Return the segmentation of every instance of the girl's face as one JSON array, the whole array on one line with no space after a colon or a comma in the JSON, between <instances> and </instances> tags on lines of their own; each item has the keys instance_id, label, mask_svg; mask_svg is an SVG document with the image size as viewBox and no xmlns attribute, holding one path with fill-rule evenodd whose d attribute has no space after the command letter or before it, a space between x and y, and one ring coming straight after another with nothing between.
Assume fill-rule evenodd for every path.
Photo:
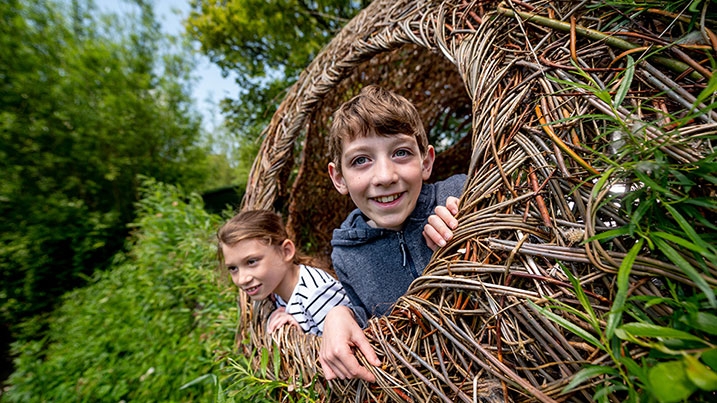
<instances>
[{"instance_id":1,"label":"girl's face","mask_svg":"<svg viewBox=\"0 0 717 403\"><path fill-rule=\"evenodd\" d=\"M270 245L259 239L245 239L230 246L221 244L226 266L230 273L235 285L245 291L252 300L263 300L275 292L287 302L290 297L298 280L298 266L294 265L293 260L295 252L295 246L291 240L286 240L280 245Z\"/></svg>"}]
</instances>

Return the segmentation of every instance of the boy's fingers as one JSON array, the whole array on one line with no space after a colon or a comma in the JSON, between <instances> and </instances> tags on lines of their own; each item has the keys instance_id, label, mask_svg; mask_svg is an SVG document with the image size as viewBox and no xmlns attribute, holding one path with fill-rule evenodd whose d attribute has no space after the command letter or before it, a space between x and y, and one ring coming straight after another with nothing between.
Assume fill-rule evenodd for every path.
<instances>
[{"instance_id":1,"label":"boy's fingers","mask_svg":"<svg viewBox=\"0 0 717 403\"><path fill-rule=\"evenodd\" d=\"M341 353L325 359L320 356L320 361L326 377L329 380L336 378L343 379L351 379L357 377L361 377L361 379L365 379L366 375L363 371L367 370L361 366L351 351L350 349L347 352Z\"/></svg>"},{"instance_id":2,"label":"boy's fingers","mask_svg":"<svg viewBox=\"0 0 717 403\"><path fill-rule=\"evenodd\" d=\"M373 347L363 333L361 333L357 340L354 340L355 346L358 348L368 361L371 365L378 366L382 364L375 352Z\"/></svg>"},{"instance_id":3,"label":"boy's fingers","mask_svg":"<svg viewBox=\"0 0 717 403\"><path fill-rule=\"evenodd\" d=\"M453 236L450 220L455 220L450 214L445 207L440 208L436 208L436 214L432 215L428 218L428 222L427 227L431 226L436 235L431 234L433 241L444 247L445 241L442 245L439 240L449 241ZM423 230L427 230L425 226Z\"/></svg>"},{"instance_id":4,"label":"boy's fingers","mask_svg":"<svg viewBox=\"0 0 717 403\"><path fill-rule=\"evenodd\" d=\"M359 378L367 382L375 382L376 380L374 375L364 367L360 366L359 371L355 374L354 378Z\"/></svg>"},{"instance_id":5,"label":"boy's fingers","mask_svg":"<svg viewBox=\"0 0 717 403\"><path fill-rule=\"evenodd\" d=\"M319 356L319 360L322 367L324 371L326 379L330 380L337 378L344 379L344 376L340 367L341 361L336 361L335 358L329 357L324 356L323 352L320 352Z\"/></svg>"},{"instance_id":6,"label":"boy's fingers","mask_svg":"<svg viewBox=\"0 0 717 403\"><path fill-rule=\"evenodd\" d=\"M454 213L453 213L448 209L452 206L437 206L435 209L436 216L438 216L448 228L453 229L457 227L458 223L457 219L454 217Z\"/></svg>"},{"instance_id":7,"label":"boy's fingers","mask_svg":"<svg viewBox=\"0 0 717 403\"><path fill-rule=\"evenodd\" d=\"M324 372L324 375L327 380L332 380L338 377L336 375L329 365L325 364L325 362L320 357L320 363L322 368Z\"/></svg>"},{"instance_id":8,"label":"boy's fingers","mask_svg":"<svg viewBox=\"0 0 717 403\"><path fill-rule=\"evenodd\" d=\"M457 215L459 211L459 200L457 197L449 196L446 202L446 206L453 216Z\"/></svg>"},{"instance_id":9,"label":"boy's fingers","mask_svg":"<svg viewBox=\"0 0 717 403\"><path fill-rule=\"evenodd\" d=\"M431 250L435 251L439 245L444 247L445 241L441 235L436 231L434 227L427 223L424 228L423 235L426 241L428 246Z\"/></svg>"}]
</instances>

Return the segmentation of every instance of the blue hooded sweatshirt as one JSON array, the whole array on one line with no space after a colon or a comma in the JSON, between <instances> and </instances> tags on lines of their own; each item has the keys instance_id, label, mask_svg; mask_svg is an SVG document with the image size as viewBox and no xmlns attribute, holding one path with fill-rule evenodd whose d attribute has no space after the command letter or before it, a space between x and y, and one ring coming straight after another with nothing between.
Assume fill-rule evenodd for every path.
<instances>
[{"instance_id":1,"label":"blue hooded sweatshirt","mask_svg":"<svg viewBox=\"0 0 717 403\"><path fill-rule=\"evenodd\" d=\"M386 315L398 298L404 295L412 281L422 274L433 253L423 237L422 232L429 216L434 213L435 206L446 204L446 199L450 196L460 197L467 175L459 174L434 184L423 184L415 209L407 219L401 231L370 227L367 223L367 217L358 209L353 210L338 229L333 230L331 259L336 273L350 299L356 321L363 329L370 317Z\"/></svg>"}]
</instances>

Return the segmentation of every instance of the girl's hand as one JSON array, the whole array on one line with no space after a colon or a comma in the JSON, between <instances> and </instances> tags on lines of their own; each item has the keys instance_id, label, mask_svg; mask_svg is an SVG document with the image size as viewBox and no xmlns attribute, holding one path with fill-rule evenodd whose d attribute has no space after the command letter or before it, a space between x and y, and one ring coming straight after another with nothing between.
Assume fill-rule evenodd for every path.
<instances>
[{"instance_id":1,"label":"girl's hand","mask_svg":"<svg viewBox=\"0 0 717 403\"><path fill-rule=\"evenodd\" d=\"M276 330L285 325L295 326L300 329L300 326L293 316L287 313L286 312L285 307L279 307L270 315L267 326L267 332L272 333Z\"/></svg>"}]
</instances>

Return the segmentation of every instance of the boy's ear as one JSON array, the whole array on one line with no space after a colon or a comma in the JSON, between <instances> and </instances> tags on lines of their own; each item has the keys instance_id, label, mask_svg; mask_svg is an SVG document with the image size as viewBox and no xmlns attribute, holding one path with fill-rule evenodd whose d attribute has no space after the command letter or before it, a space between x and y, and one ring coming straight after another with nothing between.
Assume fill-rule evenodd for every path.
<instances>
[{"instance_id":1,"label":"boy's ear","mask_svg":"<svg viewBox=\"0 0 717 403\"><path fill-rule=\"evenodd\" d=\"M337 166L331 161L328 166L328 172L333 184L337 191L343 195L348 195L348 189L344 180L343 176Z\"/></svg>"},{"instance_id":2,"label":"boy's ear","mask_svg":"<svg viewBox=\"0 0 717 403\"><path fill-rule=\"evenodd\" d=\"M433 146L429 145L423 158L422 167L422 178L424 181L429 179L432 171L432 167L435 160L435 150Z\"/></svg>"},{"instance_id":3,"label":"boy's ear","mask_svg":"<svg viewBox=\"0 0 717 403\"><path fill-rule=\"evenodd\" d=\"M282 252L284 256L284 261L286 261L290 262L294 260L294 258L296 251L295 244L289 239L287 239L282 242L281 247Z\"/></svg>"}]
</instances>

